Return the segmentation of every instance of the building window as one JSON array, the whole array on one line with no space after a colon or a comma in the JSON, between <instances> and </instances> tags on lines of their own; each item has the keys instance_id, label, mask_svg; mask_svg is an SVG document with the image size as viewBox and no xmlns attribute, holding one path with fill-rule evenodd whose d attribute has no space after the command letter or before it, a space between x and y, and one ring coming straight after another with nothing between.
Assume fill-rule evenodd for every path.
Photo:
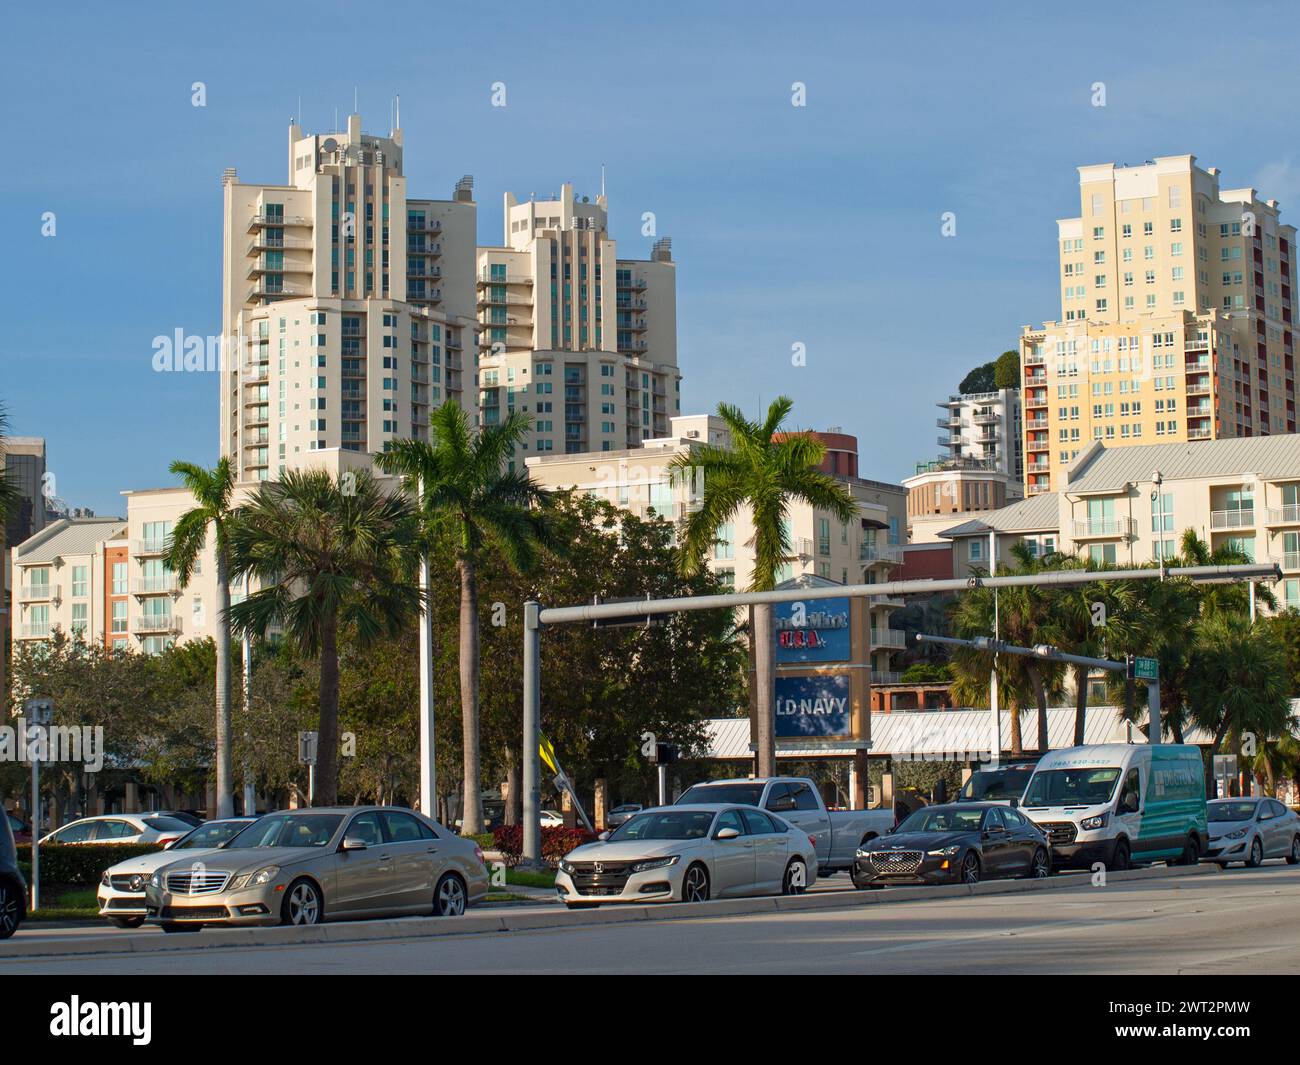
<instances>
[{"instance_id":1,"label":"building window","mask_svg":"<svg viewBox=\"0 0 1300 1065\"><path fill-rule=\"evenodd\" d=\"M113 562L112 567L112 595L128 595L128 564L124 562Z\"/></svg>"}]
</instances>

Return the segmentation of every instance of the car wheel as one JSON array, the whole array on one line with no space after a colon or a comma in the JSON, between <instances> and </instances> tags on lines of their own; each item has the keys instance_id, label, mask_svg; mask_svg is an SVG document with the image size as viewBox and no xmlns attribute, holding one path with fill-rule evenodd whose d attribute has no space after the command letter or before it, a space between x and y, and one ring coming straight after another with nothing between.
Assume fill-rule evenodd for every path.
<instances>
[{"instance_id":1,"label":"car wheel","mask_svg":"<svg viewBox=\"0 0 1300 1065\"><path fill-rule=\"evenodd\" d=\"M1046 851L1040 848L1035 850L1029 869L1028 876L1034 879L1044 879L1050 876L1051 870L1051 862L1050 857Z\"/></svg>"},{"instance_id":2,"label":"car wheel","mask_svg":"<svg viewBox=\"0 0 1300 1065\"><path fill-rule=\"evenodd\" d=\"M782 890L782 895L799 895L807 892L807 866L801 858L794 858L788 864L784 874Z\"/></svg>"},{"instance_id":3,"label":"car wheel","mask_svg":"<svg viewBox=\"0 0 1300 1065\"><path fill-rule=\"evenodd\" d=\"M1290 850L1286 858L1287 864L1292 865L1300 864L1300 835L1293 838Z\"/></svg>"},{"instance_id":4,"label":"car wheel","mask_svg":"<svg viewBox=\"0 0 1300 1065\"><path fill-rule=\"evenodd\" d=\"M19 893L11 886L7 884L0 884L0 939L6 939L12 936L17 930L21 922L23 914L23 901Z\"/></svg>"},{"instance_id":5,"label":"car wheel","mask_svg":"<svg viewBox=\"0 0 1300 1065\"><path fill-rule=\"evenodd\" d=\"M463 915L467 902L467 894L465 886L460 877L452 873L447 873L439 880L435 888L434 911L435 916L452 917Z\"/></svg>"},{"instance_id":6,"label":"car wheel","mask_svg":"<svg viewBox=\"0 0 1300 1065\"><path fill-rule=\"evenodd\" d=\"M1179 859L1166 863L1170 865L1191 866L1199 864L1199 857L1200 851L1197 837L1189 835Z\"/></svg>"},{"instance_id":7,"label":"car wheel","mask_svg":"<svg viewBox=\"0 0 1300 1065\"><path fill-rule=\"evenodd\" d=\"M699 864L694 864L686 871L683 882L682 895L682 901L690 903L708 901L710 894L709 876L705 867Z\"/></svg>"},{"instance_id":8,"label":"car wheel","mask_svg":"<svg viewBox=\"0 0 1300 1065\"><path fill-rule=\"evenodd\" d=\"M980 879L980 860L976 854L969 852L963 860L960 869L961 882L970 885L976 885Z\"/></svg>"},{"instance_id":9,"label":"car wheel","mask_svg":"<svg viewBox=\"0 0 1300 1065\"><path fill-rule=\"evenodd\" d=\"M166 921L159 924L163 932L168 934L196 932L201 930L202 926L200 923Z\"/></svg>"},{"instance_id":10,"label":"car wheel","mask_svg":"<svg viewBox=\"0 0 1300 1065\"><path fill-rule=\"evenodd\" d=\"M324 902L319 888L311 880L301 879L291 884L282 903L280 924L285 925L305 926L320 924L323 918Z\"/></svg>"},{"instance_id":11,"label":"car wheel","mask_svg":"<svg viewBox=\"0 0 1300 1065\"><path fill-rule=\"evenodd\" d=\"M1257 836L1252 842L1248 859L1246 863L1247 867L1252 868L1257 868L1262 864L1263 858L1263 851L1262 844Z\"/></svg>"},{"instance_id":12,"label":"car wheel","mask_svg":"<svg viewBox=\"0 0 1300 1065\"><path fill-rule=\"evenodd\" d=\"M117 917L111 918L113 924L118 927L127 929L140 927L145 920L144 916L133 916L131 917Z\"/></svg>"},{"instance_id":13,"label":"car wheel","mask_svg":"<svg viewBox=\"0 0 1300 1065\"><path fill-rule=\"evenodd\" d=\"M1110 867L1112 871L1125 871L1131 867L1130 853L1130 846L1127 840L1119 839L1116 844L1112 856Z\"/></svg>"}]
</instances>

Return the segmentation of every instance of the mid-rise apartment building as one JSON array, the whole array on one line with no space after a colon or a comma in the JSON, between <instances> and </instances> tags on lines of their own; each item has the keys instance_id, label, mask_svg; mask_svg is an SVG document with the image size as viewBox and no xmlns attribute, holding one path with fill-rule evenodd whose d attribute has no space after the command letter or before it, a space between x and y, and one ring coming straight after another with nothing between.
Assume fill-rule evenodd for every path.
<instances>
[{"instance_id":1,"label":"mid-rise apartment building","mask_svg":"<svg viewBox=\"0 0 1300 1065\"><path fill-rule=\"evenodd\" d=\"M1177 556L1184 531L1192 529L1212 549L1231 545L1253 561L1277 563L1283 576L1276 592L1280 608L1300 608L1300 434L1272 434L1265 437L1237 438L1200 443L1186 442L1112 448L1097 440L1089 444L1063 473L1061 491L1036 496L946 530L943 535L954 544L955 577L964 575L974 568L989 569L990 550L996 551L1000 564L1009 563L1011 545L1027 540L1037 552L1067 551L1103 563L1133 566Z\"/></svg>"},{"instance_id":2,"label":"mid-rise apartment building","mask_svg":"<svg viewBox=\"0 0 1300 1065\"><path fill-rule=\"evenodd\" d=\"M306 135L295 123L289 126L287 184L245 184L232 168L224 174L223 333L228 349L221 372L221 451L236 460L239 481L263 480L303 464L311 451L337 449L374 454L395 438L427 436L429 412L446 399L461 399L469 382L471 402L474 396L476 207L469 177L457 181L451 200L419 199L409 196L403 170L403 139L400 127L385 137L362 133L360 116L353 114L342 132Z\"/></svg>"},{"instance_id":3,"label":"mid-rise apartment building","mask_svg":"<svg viewBox=\"0 0 1300 1065\"><path fill-rule=\"evenodd\" d=\"M1058 491L1064 467L1095 439L1108 446L1208 440L1296 432L1294 345L1295 228L1281 223L1277 201L1261 199L1253 188L1221 189L1218 169L1197 167L1194 155L1161 157L1140 166L1095 165L1079 168L1081 216L1058 221L1061 317L1038 328L1025 327L1021 339L1026 493Z\"/></svg>"},{"instance_id":4,"label":"mid-rise apartment building","mask_svg":"<svg viewBox=\"0 0 1300 1065\"><path fill-rule=\"evenodd\" d=\"M778 583L809 575L845 584L883 582L902 561L906 493L902 486L864 479L857 475L857 440L843 433L815 434L827 443L828 454L823 468L847 487L858 504L858 518L845 524L830 514L797 502L790 504L786 530L792 554L778 575ZM702 445L727 446L730 438L724 422L713 415L672 417L668 435L644 440L638 447L581 454L531 456L526 461L530 476L545 489L571 488L602 498L641 517L660 516L676 523L687 517L698 499L701 483L694 477L670 478L668 466L676 457ZM744 590L752 581L754 528L751 515L744 509L719 530L707 564L727 586ZM888 626L890 616L904 601L883 595L870 601L870 642L873 679L878 683L893 683L898 677L891 667L891 655L905 648L903 633Z\"/></svg>"},{"instance_id":5,"label":"mid-rise apartment building","mask_svg":"<svg viewBox=\"0 0 1300 1065\"><path fill-rule=\"evenodd\" d=\"M1004 474L1018 487L1023 480L1022 419L1020 392L1019 388L1004 388L986 392L952 395L937 404L945 413L935 422L944 433L938 439L941 464L964 465Z\"/></svg>"},{"instance_id":6,"label":"mid-rise apartment building","mask_svg":"<svg viewBox=\"0 0 1300 1065\"><path fill-rule=\"evenodd\" d=\"M510 193L505 194L503 245L478 248L477 286L480 415L484 424L493 424L512 411L530 414L533 428L522 448L528 455L621 450L669 433L669 420L680 413L680 383L676 347L676 270L668 238L655 241L649 260L618 258L615 240L609 235L606 197L577 199L572 186L565 183L556 199L519 201Z\"/></svg>"}]
</instances>

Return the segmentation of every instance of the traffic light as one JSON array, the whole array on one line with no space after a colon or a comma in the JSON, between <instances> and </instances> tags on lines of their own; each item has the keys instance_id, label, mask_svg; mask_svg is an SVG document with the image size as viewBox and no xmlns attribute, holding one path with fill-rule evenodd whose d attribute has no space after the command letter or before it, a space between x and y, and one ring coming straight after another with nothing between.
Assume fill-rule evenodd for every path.
<instances>
[{"instance_id":1,"label":"traffic light","mask_svg":"<svg viewBox=\"0 0 1300 1065\"><path fill-rule=\"evenodd\" d=\"M1125 655L1126 671L1126 679L1131 680L1135 679L1136 673L1136 655L1130 653Z\"/></svg>"},{"instance_id":2,"label":"traffic light","mask_svg":"<svg viewBox=\"0 0 1300 1065\"><path fill-rule=\"evenodd\" d=\"M652 764L661 765L668 765L675 764L679 757L679 749L676 744L656 743L649 760Z\"/></svg>"}]
</instances>

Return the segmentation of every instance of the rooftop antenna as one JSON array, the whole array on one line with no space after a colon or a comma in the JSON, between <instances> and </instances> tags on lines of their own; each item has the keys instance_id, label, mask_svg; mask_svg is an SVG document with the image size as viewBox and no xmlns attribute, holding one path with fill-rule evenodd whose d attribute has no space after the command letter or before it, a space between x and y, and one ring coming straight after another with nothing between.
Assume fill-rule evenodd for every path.
<instances>
[{"instance_id":1,"label":"rooftop antenna","mask_svg":"<svg viewBox=\"0 0 1300 1065\"><path fill-rule=\"evenodd\" d=\"M358 94L358 89L354 84L354 103L353 114L359 113Z\"/></svg>"},{"instance_id":2,"label":"rooftop antenna","mask_svg":"<svg viewBox=\"0 0 1300 1065\"><path fill-rule=\"evenodd\" d=\"M300 127L302 124L302 114L301 97L299 94L298 101L298 121L297 123Z\"/></svg>"},{"instance_id":3,"label":"rooftop antenna","mask_svg":"<svg viewBox=\"0 0 1300 1065\"><path fill-rule=\"evenodd\" d=\"M606 167L604 163L601 164L601 197L604 198L606 193Z\"/></svg>"},{"instance_id":4,"label":"rooftop antenna","mask_svg":"<svg viewBox=\"0 0 1300 1065\"><path fill-rule=\"evenodd\" d=\"M395 98L395 112L396 118L395 129L401 129L400 116L400 94L397 94Z\"/></svg>"},{"instance_id":5,"label":"rooftop antenna","mask_svg":"<svg viewBox=\"0 0 1300 1065\"><path fill-rule=\"evenodd\" d=\"M338 133L339 127L337 117L337 107L335 107L334 112L334 116L333 131Z\"/></svg>"}]
</instances>

